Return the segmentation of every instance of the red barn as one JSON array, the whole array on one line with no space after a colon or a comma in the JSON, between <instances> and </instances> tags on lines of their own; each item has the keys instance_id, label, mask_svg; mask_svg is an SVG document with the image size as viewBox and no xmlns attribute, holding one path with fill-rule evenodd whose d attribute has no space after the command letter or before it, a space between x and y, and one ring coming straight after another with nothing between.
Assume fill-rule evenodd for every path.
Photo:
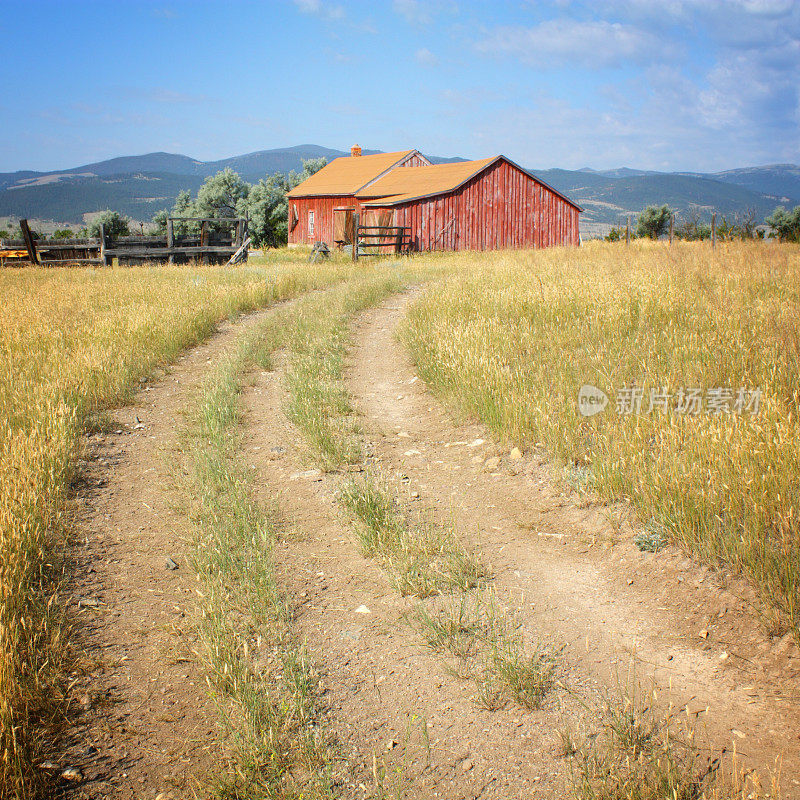
<instances>
[{"instance_id":1,"label":"red barn","mask_svg":"<svg viewBox=\"0 0 800 800\"><path fill-rule=\"evenodd\" d=\"M577 204L502 155L482 160L433 165L417 150L366 156L355 145L350 156L336 159L288 193L289 245L322 241L340 246L353 241L354 214L359 214L360 224L370 226L403 226L411 231L407 235L413 250L482 250L579 244L578 214L583 210Z\"/></svg>"}]
</instances>

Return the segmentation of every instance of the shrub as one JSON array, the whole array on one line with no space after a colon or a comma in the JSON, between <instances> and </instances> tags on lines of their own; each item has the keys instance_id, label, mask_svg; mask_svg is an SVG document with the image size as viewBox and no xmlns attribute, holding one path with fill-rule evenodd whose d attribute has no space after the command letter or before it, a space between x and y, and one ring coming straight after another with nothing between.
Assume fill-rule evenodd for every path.
<instances>
[{"instance_id":1,"label":"shrub","mask_svg":"<svg viewBox=\"0 0 800 800\"><path fill-rule=\"evenodd\" d=\"M641 212L637 220L636 231L638 236L650 238L655 240L665 233L672 213L668 205L665 204L661 206L648 206Z\"/></svg>"},{"instance_id":2,"label":"shrub","mask_svg":"<svg viewBox=\"0 0 800 800\"><path fill-rule=\"evenodd\" d=\"M766 223L771 226L781 242L795 242L800 241L800 204L791 211L787 211L784 207L780 206L775 209L771 215L766 218Z\"/></svg>"},{"instance_id":3,"label":"shrub","mask_svg":"<svg viewBox=\"0 0 800 800\"><path fill-rule=\"evenodd\" d=\"M106 236L113 239L123 236L130 235L130 219L121 215L118 211L107 210L89 224L88 229L88 236L96 238L100 236L101 224Z\"/></svg>"}]
</instances>

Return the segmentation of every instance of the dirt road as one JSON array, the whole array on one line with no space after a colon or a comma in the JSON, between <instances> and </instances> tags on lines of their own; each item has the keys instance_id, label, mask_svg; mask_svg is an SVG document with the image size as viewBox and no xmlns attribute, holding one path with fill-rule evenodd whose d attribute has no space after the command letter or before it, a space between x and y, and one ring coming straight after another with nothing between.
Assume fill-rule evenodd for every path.
<instances>
[{"instance_id":1,"label":"dirt road","mask_svg":"<svg viewBox=\"0 0 800 800\"><path fill-rule=\"evenodd\" d=\"M242 399L246 410L243 451L261 501L277 504L282 525L274 556L281 584L296 606L296 623L321 676L322 726L334 740L334 777L342 797L359 798L398 794L423 798L563 797L567 776L557 734L565 718L580 715L581 703L626 676L634 657L639 681L658 688L661 699L695 711L716 749L736 747L744 762L764 768L783 757L784 798L800 798L800 658L792 640L769 638L751 607L753 595L741 581L714 573L676 552L639 553L623 508L600 505L554 482L552 466L541 453L512 454L512 445L497 445L482 425L457 423L427 391L394 334L412 295L404 295L357 319L346 381L361 415L370 464L397 489L404 510L454 522L463 539L476 545L493 570L492 590L522 622L526 636L565 646L563 688L551 693L541 710L527 711L513 705L492 712L474 703L474 684L452 673L406 621L415 601L401 597L377 563L364 557L335 495L349 473L325 475L308 462L302 438L284 416L283 367L255 374ZM240 331L260 318L255 314L188 353L164 378L144 388L133 405L115 414L115 431L91 438L78 495L80 527L87 532L74 599L85 622L86 671L76 677L76 727L63 762L81 768L85 778L73 797L193 797L200 778L220 763L214 711L194 654L195 577L187 566L189 526L169 488L175 442L193 391Z\"/></svg>"}]
</instances>

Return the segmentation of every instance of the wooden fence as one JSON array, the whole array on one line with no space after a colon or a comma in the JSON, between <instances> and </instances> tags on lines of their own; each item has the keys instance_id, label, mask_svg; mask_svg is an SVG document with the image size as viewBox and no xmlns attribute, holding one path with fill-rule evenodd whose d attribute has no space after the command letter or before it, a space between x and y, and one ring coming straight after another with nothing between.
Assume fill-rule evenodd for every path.
<instances>
[{"instance_id":1,"label":"wooden fence","mask_svg":"<svg viewBox=\"0 0 800 800\"><path fill-rule=\"evenodd\" d=\"M86 239L33 239L26 220L20 220L24 240L0 240L0 265L24 263L46 266L69 265L111 265L115 257L119 265L126 266L150 262L187 263L198 261L203 264L223 264L246 260L250 243L247 233L248 221L244 218L168 218L165 236L132 236L109 239L101 227L101 237ZM181 225L188 223L199 223L199 233L175 235L175 222Z\"/></svg>"},{"instance_id":2,"label":"wooden fence","mask_svg":"<svg viewBox=\"0 0 800 800\"><path fill-rule=\"evenodd\" d=\"M353 248L353 260L361 256L383 256L392 254L397 255L409 253L411 248L411 228L400 226L364 226L358 224L358 215L356 215L355 232L355 242Z\"/></svg>"}]
</instances>

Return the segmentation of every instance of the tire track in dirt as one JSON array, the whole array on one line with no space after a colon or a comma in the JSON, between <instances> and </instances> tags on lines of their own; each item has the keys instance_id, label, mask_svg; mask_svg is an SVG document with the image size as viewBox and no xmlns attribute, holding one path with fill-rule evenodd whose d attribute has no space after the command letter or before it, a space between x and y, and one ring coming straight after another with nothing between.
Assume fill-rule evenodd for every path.
<instances>
[{"instance_id":1,"label":"tire track in dirt","mask_svg":"<svg viewBox=\"0 0 800 800\"><path fill-rule=\"evenodd\" d=\"M192 533L189 520L176 506L174 487L178 440L192 397L210 370L241 334L269 313L269 309L244 316L236 324L222 323L211 337L178 358L162 377L144 386L130 405L112 412L113 432L88 435L75 488L75 528L80 532L70 606L78 613L77 644L84 670L74 678L71 707L73 718L60 763L80 769L85 779L68 793L75 798L194 798L202 778L220 762L218 719L194 650L199 644L195 626L197 580L188 560Z\"/></svg>"},{"instance_id":2,"label":"tire track in dirt","mask_svg":"<svg viewBox=\"0 0 800 800\"><path fill-rule=\"evenodd\" d=\"M254 475L260 501L276 503L282 523L274 555L279 582L295 606L297 632L305 641L322 678L322 726L336 737L341 760L335 768L340 795L349 798L379 797L379 783L389 796L450 799L544 797L564 792L564 778L554 733L561 715L556 701L534 715L514 706L497 711L482 710L473 701L474 685L448 674L441 659L430 651L404 620L414 601L401 597L375 561L362 557L352 529L339 509L333 493L347 475L325 475L303 463L304 441L282 412L286 399L280 366L273 372L257 374L244 396L246 433L242 451Z\"/></svg>"},{"instance_id":3,"label":"tire track in dirt","mask_svg":"<svg viewBox=\"0 0 800 800\"><path fill-rule=\"evenodd\" d=\"M743 764L760 766L762 774L781 756L785 798L800 798L800 657L791 636L769 638L750 606L755 597L743 581L708 570L671 549L655 555L637 551L630 526L614 519L621 509L588 503L553 484L551 463L540 453L513 460L508 448L496 447L483 425L454 423L417 377L409 357L396 338L396 330L413 295L406 295L362 316L356 324L348 381L379 465L404 490L405 505L431 508L442 522L455 521L461 533L476 542L496 571L496 590L523 615L527 636L552 635L566 643L571 686L588 689L623 680L632 654L636 656L638 677L647 685L650 681L678 706L686 705L694 712L709 708L701 723L716 748L736 746Z\"/></svg>"}]
</instances>

